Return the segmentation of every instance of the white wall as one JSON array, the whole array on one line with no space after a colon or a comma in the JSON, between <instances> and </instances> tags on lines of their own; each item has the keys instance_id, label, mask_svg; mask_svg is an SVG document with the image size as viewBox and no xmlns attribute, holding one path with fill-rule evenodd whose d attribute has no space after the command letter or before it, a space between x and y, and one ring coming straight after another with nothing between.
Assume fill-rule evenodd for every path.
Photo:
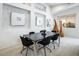
<instances>
[{"instance_id":1,"label":"white wall","mask_svg":"<svg viewBox=\"0 0 79 59\"><path fill-rule=\"evenodd\" d=\"M52 18L53 19L51 16L52 15L50 9L50 7L46 5L45 5L47 9L46 8L46 12L43 12L35 9L34 6L36 4L32 4L31 13L31 29L33 30L37 30L35 31L40 32L38 31L44 29L51 30L52 30L53 26L52 27L53 24ZM50 19L51 27L46 27L46 21L45 23L45 27L41 27L35 26L35 13L38 13L42 14L46 16L46 19ZM38 30L38 29L39 29L40 30Z\"/></svg>"},{"instance_id":2,"label":"white wall","mask_svg":"<svg viewBox=\"0 0 79 59\"><path fill-rule=\"evenodd\" d=\"M0 4L0 49L11 47L16 45L19 44L20 39L19 38L20 35L27 34L31 31L39 32L41 29L44 29L51 30L53 26L51 27L46 27L46 26L42 28L42 27L39 27L35 26L35 12L37 12L41 14L45 14L46 15L46 19L50 19L51 25L53 25L52 21L53 23L51 16L50 8L46 5L45 5L47 8L47 12L44 13L40 11L34 9L34 4L31 4L31 8L30 6L28 7L27 5L23 6L22 4ZM26 24L23 26L12 26L10 23L11 19L10 21L10 16L11 12L17 12L26 14ZM29 9L26 8L27 6L28 8Z\"/></svg>"},{"instance_id":3,"label":"white wall","mask_svg":"<svg viewBox=\"0 0 79 59\"><path fill-rule=\"evenodd\" d=\"M66 15L71 14L76 14L76 28L63 28L63 29L65 36L70 37L72 37L79 38L79 6L78 6L71 8L67 10L62 11L58 13L52 15L56 18L58 16Z\"/></svg>"}]
</instances>

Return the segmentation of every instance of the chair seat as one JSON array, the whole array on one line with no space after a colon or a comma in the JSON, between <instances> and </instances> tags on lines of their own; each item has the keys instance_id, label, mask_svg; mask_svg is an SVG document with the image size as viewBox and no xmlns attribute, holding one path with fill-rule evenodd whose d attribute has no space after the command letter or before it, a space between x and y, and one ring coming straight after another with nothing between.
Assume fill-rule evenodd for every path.
<instances>
[{"instance_id":1,"label":"chair seat","mask_svg":"<svg viewBox=\"0 0 79 59\"><path fill-rule=\"evenodd\" d=\"M27 43L23 46L29 46L35 44L33 42L30 41L26 42Z\"/></svg>"},{"instance_id":2,"label":"chair seat","mask_svg":"<svg viewBox=\"0 0 79 59\"><path fill-rule=\"evenodd\" d=\"M50 44L45 41L40 41L37 43L40 43L42 45L47 45Z\"/></svg>"}]
</instances>

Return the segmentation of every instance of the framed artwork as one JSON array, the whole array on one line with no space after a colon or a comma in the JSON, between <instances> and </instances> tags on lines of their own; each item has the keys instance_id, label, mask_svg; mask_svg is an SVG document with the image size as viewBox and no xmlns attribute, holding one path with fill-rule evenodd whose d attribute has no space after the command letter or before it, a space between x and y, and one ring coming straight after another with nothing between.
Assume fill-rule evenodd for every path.
<instances>
[{"instance_id":1,"label":"framed artwork","mask_svg":"<svg viewBox=\"0 0 79 59\"><path fill-rule=\"evenodd\" d=\"M65 15L60 17L60 21L62 21L62 26L65 28L75 28L76 22L76 14L72 14L68 15Z\"/></svg>"},{"instance_id":2,"label":"framed artwork","mask_svg":"<svg viewBox=\"0 0 79 59\"><path fill-rule=\"evenodd\" d=\"M36 14L35 18L36 17L35 19L36 23L36 26L44 26L45 16L45 15L40 14Z\"/></svg>"},{"instance_id":3,"label":"framed artwork","mask_svg":"<svg viewBox=\"0 0 79 59\"><path fill-rule=\"evenodd\" d=\"M14 12L12 12L11 15L11 25L24 25L25 23L25 14L18 13Z\"/></svg>"}]
</instances>

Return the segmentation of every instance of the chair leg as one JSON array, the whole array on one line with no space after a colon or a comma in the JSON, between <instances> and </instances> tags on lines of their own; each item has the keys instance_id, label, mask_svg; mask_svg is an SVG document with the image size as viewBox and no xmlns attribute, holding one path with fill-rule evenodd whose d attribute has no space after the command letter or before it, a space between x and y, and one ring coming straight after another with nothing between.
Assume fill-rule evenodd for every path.
<instances>
[{"instance_id":1,"label":"chair leg","mask_svg":"<svg viewBox=\"0 0 79 59\"><path fill-rule=\"evenodd\" d=\"M60 45L60 43L57 43L58 48Z\"/></svg>"},{"instance_id":2,"label":"chair leg","mask_svg":"<svg viewBox=\"0 0 79 59\"><path fill-rule=\"evenodd\" d=\"M53 40L52 43L54 47L55 50L55 44Z\"/></svg>"},{"instance_id":3,"label":"chair leg","mask_svg":"<svg viewBox=\"0 0 79 59\"><path fill-rule=\"evenodd\" d=\"M53 42L54 50L55 48L55 43Z\"/></svg>"},{"instance_id":4,"label":"chair leg","mask_svg":"<svg viewBox=\"0 0 79 59\"><path fill-rule=\"evenodd\" d=\"M60 46L60 37L58 37L59 41L58 46Z\"/></svg>"},{"instance_id":5,"label":"chair leg","mask_svg":"<svg viewBox=\"0 0 79 59\"><path fill-rule=\"evenodd\" d=\"M39 52L39 50L40 50L45 47L40 47L42 48L39 48L37 52Z\"/></svg>"},{"instance_id":6,"label":"chair leg","mask_svg":"<svg viewBox=\"0 0 79 59\"><path fill-rule=\"evenodd\" d=\"M54 45L54 50L55 48L55 43Z\"/></svg>"},{"instance_id":7,"label":"chair leg","mask_svg":"<svg viewBox=\"0 0 79 59\"><path fill-rule=\"evenodd\" d=\"M52 52L51 49L50 50L47 46L46 48L49 50L51 51L49 52Z\"/></svg>"},{"instance_id":8,"label":"chair leg","mask_svg":"<svg viewBox=\"0 0 79 59\"><path fill-rule=\"evenodd\" d=\"M24 48L24 45L21 51L21 55L22 53L26 48Z\"/></svg>"},{"instance_id":9,"label":"chair leg","mask_svg":"<svg viewBox=\"0 0 79 59\"><path fill-rule=\"evenodd\" d=\"M44 51L46 57L46 50L44 46Z\"/></svg>"},{"instance_id":10,"label":"chair leg","mask_svg":"<svg viewBox=\"0 0 79 59\"><path fill-rule=\"evenodd\" d=\"M34 51L32 48L28 47L30 50Z\"/></svg>"},{"instance_id":11,"label":"chair leg","mask_svg":"<svg viewBox=\"0 0 79 59\"><path fill-rule=\"evenodd\" d=\"M53 41L52 43L55 50L55 45Z\"/></svg>"},{"instance_id":12,"label":"chair leg","mask_svg":"<svg viewBox=\"0 0 79 59\"><path fill-rule=\"evenodd\" d=\"M27 47L26 55L27 57L28 49Z\"/></svg>"}]
</instances>

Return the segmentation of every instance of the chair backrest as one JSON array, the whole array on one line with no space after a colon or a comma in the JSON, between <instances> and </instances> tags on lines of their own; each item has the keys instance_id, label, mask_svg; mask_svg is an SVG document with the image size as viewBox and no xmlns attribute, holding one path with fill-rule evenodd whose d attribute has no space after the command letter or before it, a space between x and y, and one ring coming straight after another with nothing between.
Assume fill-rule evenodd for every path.
<instances>
[{"instance_id":1,"label":"chair backrest","mask_svg":"<svg viewBox=\"0 0 79 59\"><path fill-rule=\"evenodd\" d=\"M40 32L42 36L43 34L44 38L46 35L45 31L46 33L46 30L41 30Z\"/></svg>"},{"instance_id":2,"label":"chair backrest","mask_svg":"<svg viewBox=\"0 0 79 59\"><path fill-rule=\"evenodd\" d=\"M34 34L36 33L34 32L29 32L29 35Z\"/></svg>"},{"instance_id":3,"label":"chair backrest","mask_svg":"<svg viewBox=\"0 0 79 59\"><path fill-rule=\"evenodd\" d=\"M43 33L41 32L45 33L47 31L45 30L41 30L40 33Z\"/></svg>"},{"instance_id":4,"label":"chair backrest","mask_svg":"<svg viewBox=\"0 0 79 59\"><path fill-rule=\"evenodd\" d=\"M20 38L22 42L23 45L26 45L26 42L28 42L28 38L26 36L25 38L21 36L20 37Z\"/></svg>"},{"instance_id":5,"label":"chair backrest","mask_svg":"<svg viewBox=\"0 0 79 59\"><path fill-rule=\"evenodd\" d=\"M51 31L55 33L57 32L55 31Z\"/></svg>"},{"instance_id":6,"label":"chair backrest","mask_svg":"<svg viewBox=\"0 0 79 59\"><path fill-rule=\"evenodd\" d=\"M54 34L56 35L51 36L52 41L53 40L57 40L59 36L59 34Z\"/></svg>"},{"instance_id":7,"label":"chair backrest","mask_svg":"<svg viewBox=\"0 0 79 59\"><path fill-rule=\"evenodd\" d=\"M31 39L27 37L24 37L20 36L23 46L27 46L30 47L28 46L33 45L33 43Z\"/></svg>"},{"instance_id":8,"label":"chair backrest","mask_svg":"<svg viewBox=\"0 0 79 59\"><path fill-rule=\"evenodd\" d=\"M45 45L48 45L50 42L51 37L50 36L48 37L42 39L44 40L42 40Z\"/></svg>"}]
</instances>

